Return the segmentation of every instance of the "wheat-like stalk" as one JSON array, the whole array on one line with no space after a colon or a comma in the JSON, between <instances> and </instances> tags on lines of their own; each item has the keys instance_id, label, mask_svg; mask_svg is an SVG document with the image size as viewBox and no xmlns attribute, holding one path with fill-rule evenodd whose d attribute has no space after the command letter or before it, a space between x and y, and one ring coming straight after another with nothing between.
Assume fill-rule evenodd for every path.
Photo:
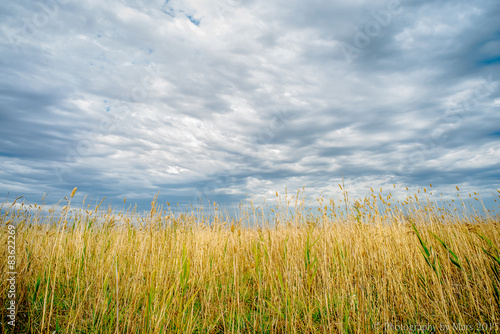
<instances>
[{"instance_id":1,"label":"wheat-like stalk","mask_svg":"<svg viewBox=\"0 0 500 334\"><path fill-rule=\"evenodd\" d=\"M302 200L277 197L276 205L265 211L252 204L233 217L216 207L210 210L176 213L159 205L155 196L148 216L142 216L133 211L122 212L86 207L76 211L68 200L65 210L46 210L38 205L22 205L16 210L4 206L0 218L2 244L7 245L7 225L16 225L17 246L17 333L213 333L334 333L338 332L379 333L426 325L430 332L440 332L460 326L488 326L490 332L498 331L495 324L500 325L500 252L499 217L493 210L475 211L464 202L445 202L439 206L433 198L431 187L397 200L392 194L371 191L371 195L350 204L346 189L338 208L335 200L318 199L319 206L309 211ZM7 281L0 281L2 305L7 305ZM3 322L2 333L12 330ZM6 269L7 259L4 255L1 264Z\"/></svg>"}]
</instances>

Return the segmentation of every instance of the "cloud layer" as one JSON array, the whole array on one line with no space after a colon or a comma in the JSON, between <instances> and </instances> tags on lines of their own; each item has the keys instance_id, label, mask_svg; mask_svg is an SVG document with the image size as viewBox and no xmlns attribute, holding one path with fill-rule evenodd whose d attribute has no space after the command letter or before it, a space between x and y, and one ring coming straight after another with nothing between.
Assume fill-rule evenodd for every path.
<instances>
[{"instance_id":1,"label":"cloud layer","mask_svg":"<svg viewBox=\"0 0 500 334\"><path fill-rule=\"evenodd\" d=\"M363 196L370 186L418 187L430 184L446 192L457 184L489 196L500 184L500 4L496 1L331 1L189 0L113 2L56 0L4 2L0 6L0 70L0 194L23 195L35 202L47 191L55 202L79 186L79 196L107 197L117 204L125 197L145 208L155 193L161 191L161 199L187 204L205 196L223 203L236 203L250 195L269 196L275 192L295 191L305 185L308 194L334 194L342 174L353 195Z\"/></svg>"}]
</instances>

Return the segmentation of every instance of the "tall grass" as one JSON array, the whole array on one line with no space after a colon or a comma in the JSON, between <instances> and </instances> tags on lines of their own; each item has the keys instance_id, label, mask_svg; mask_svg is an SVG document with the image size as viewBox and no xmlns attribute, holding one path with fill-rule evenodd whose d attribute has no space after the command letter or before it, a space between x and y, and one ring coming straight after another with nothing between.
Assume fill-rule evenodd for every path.
<instances>
[{"instance_id":1,"label":"tall grass","mask_svg":"<svg viewBox=\"0 0 500 334\"><path fill-rule=\"evenodd\" d=\"M110 210L86 207L75 211L70 203L74 191L61 211L52 210L46 216L38 205L22 205L16 210L4 210L0 218L2 252L7 253L7 224L17 225L17 316L15 333L184 333L360 333L423 330L430 332L449 332L459 327L480 331L487 325L490 332L500 330L500 253L499 216L493 212L466 210L464 202L457 201L457 206L438 205L423 191L398 201L379 192L350 204L344 188L342 203L319 198L317 212L306 210L298 195L290 200L278 200L267 215L252 205L248 210L242 208L238 218L220 212L216 206L209 215L201 209L177 215L153 202L150 213L143 218L132 212L115 214ZM13 332L6 320L8 282L4 279L0 282L2 333ZM2 256L0 264L3 272L7 272L7 256Z\"/></svg>"}]
</instances>

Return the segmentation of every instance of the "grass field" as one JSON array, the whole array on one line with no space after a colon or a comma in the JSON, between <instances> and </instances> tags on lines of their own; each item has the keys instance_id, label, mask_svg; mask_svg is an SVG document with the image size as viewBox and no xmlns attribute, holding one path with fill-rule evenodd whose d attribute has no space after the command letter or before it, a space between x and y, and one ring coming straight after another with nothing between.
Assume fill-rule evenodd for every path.
<instances>
[{"instance_id":1,"label":"grass field","mask_svg":"<svg viewBox=\"0 0 500 334\"><path fill-rule=\"evenodd\" d=\"M141 217L132 211L118 213L98 207L71 204L72 196L68 196L63 210L45 210L37 205L4 205L0 221L2 251L1 264L4 279L0 282L1 298L2 333L220 333L279 333L500 332L500 217L492 210L475 211L457 196L455 201L436 203L429 187L398 201L377 191L361 200L349 201L346 195L339 201L318 199L318 208L307 210L297 194L291 201L277 199L269 208L270 215L253 206L242 210L236 219L213 207L179 214L159 205L153 200L150 214ZM15 235L16 306L15 332L8 323L9 266L7 248L9 235Z\"/></svg>"}]
</instances>

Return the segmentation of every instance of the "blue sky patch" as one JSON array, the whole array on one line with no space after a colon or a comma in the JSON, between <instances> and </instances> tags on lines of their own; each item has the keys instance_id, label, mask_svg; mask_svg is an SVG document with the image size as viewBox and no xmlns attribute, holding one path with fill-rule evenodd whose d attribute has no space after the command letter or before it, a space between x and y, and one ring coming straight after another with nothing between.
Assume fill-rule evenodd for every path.
<instances>
[{"instance_id":1,"label":"blue sky patch","mask_svg":"<svg viewBox=\"0 0 500 334\"><path fill-rule=\"evenodd\" d=\"M196 19L193 16L186 14L185 15L191 22L197 26L201 25L200 24L200 20Z\"/></svg>"}]
</instances>

